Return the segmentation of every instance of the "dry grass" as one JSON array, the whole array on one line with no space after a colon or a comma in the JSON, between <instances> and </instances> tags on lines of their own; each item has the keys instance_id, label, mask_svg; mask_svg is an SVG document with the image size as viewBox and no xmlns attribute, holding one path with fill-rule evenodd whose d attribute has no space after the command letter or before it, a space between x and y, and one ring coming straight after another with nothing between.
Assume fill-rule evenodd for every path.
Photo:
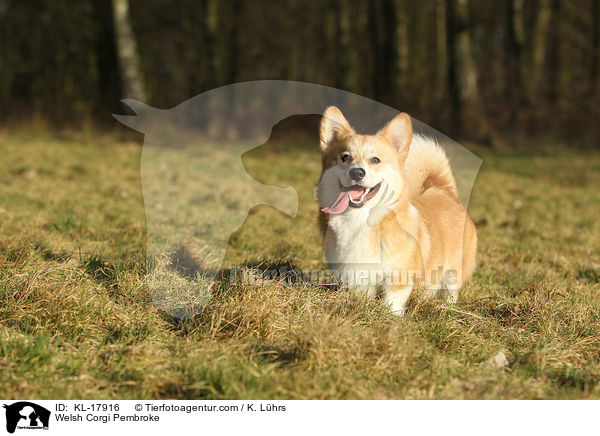
<instances>
[{"instance_id":1,"label":"dry grass","mask_svg":"<svg viewBox=\"0 0 600 436\"><path fill-rule=\"evenodd\" d=\"M145 280L145 222L139 178L140 145L115 141L110 136L76 135L59 136L42 132L2 132L0 136L3 158L0 167L0 366L0 396L7 398L396 398L600 398L600 226L597 217L600 200L600 155L591 152L542 150L529 153L477 151L485 161L469 207L480 232L479 268L454 307L415 294L407 317L393 318L378 301L365 301L317 284L267 280L258 284L231 284L224 277L212 294L208 307L194 318L182 322L160 313L152 303ZM226 261L228 265L275 263L318 269L321 248L311 191L318 177L319 161L316 151L287 149L253 151L243 158L248 171L261 181L293 185L300 195L300 212L295 221L268 207L255 207L240 230L231 239ZM508 366L500 368L485 363L502 349L507 354Z\"/></svg>"}]
</instances>

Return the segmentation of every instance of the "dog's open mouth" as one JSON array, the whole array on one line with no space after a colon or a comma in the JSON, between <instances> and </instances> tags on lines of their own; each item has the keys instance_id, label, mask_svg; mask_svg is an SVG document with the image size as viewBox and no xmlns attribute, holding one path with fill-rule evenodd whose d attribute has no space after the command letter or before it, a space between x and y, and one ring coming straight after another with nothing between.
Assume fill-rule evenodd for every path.
<instances>
[{"instance_id":1,"label":"dog's open mouth","mask_svg":"<svg viewBox=\"0 0 600 436\"><path fill-rule=\"evenodd\" d=\"M359 208L363 206L367 202L376 195L380 187L381 183L371 188L355 185L348 187L340 187L341 190L333 204L328 207L321 209L322 212L330 214L339 214L345 211L348 207Z\"/></svg>"}]
</instances>

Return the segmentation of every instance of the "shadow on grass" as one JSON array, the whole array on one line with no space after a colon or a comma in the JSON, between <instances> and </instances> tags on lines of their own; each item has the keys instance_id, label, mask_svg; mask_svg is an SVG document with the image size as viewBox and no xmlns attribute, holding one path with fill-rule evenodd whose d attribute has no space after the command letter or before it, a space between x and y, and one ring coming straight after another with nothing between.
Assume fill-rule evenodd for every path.
<instances>
[{"instance_id":1,"label":"shadow on grass","mask_svg":"<svg viewBox=\"0 0 600 436\"><path fill-rule=\"evenodd\" d=\"M123 254L123 258L119 259L115 262L99 255L91 255L80 261L81 267L86 275L91 278L105 290L110 298L118 302L125 302L131 304L138 304L145 305L153 302L149 294L147 288L143 286L139 288L139 292L131 292L127 286L120 285L119 276L126 274L133 274L137 279L142 280L146 274L146 269L140 252L136 250Z\"/></svg>"},{"instance_id":2,"label":"shadow on grass","mask_svg":"<svg viewBox=\"0 0 600 436\"><path fill-rule=\"evenodd\" d=\"M201 261L197 259L189 248L185 245L180 245L170 256L170 268L177 272L181 277L193 280L201 274L208 274L216 277L217 281L221 281L225 278L231 281L235 279L235 275L244 271L251 271L257 279L274 280L280 280L286 283L295 284L310 283L309 277L294 261L287 258L282 258L269 261L261 260L249 260L240 265L226 269L222 269L218 271L208 269L203 266Z\"/></svg>"}]
</instances>

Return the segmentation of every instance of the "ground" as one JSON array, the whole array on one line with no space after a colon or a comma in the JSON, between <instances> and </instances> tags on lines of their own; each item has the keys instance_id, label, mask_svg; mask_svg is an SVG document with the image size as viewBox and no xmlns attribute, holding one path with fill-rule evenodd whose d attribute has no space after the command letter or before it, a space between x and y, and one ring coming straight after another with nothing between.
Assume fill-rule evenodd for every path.
<instances>
[{"instance_id":1,"label":"ground","mask_svg":"<svg viewBox=\"0 0 600 436\"><path fill-rule=\"evenodd\" d=\"M220 282L204 312L186 321L171 318L155 309L146 284L145 219L139 172L141 142L93 132L53 133L44 130L12 131L0 131L0 346L0 398L128 399L145 398L212 399L579 399L600 397L600 191L600 153L547 145L536 146L533 151L492 151L475 146L471 149L484 160L468 207L479 234L478 269L454 306L416 296L405 318L394 317L379 301L363 301L326 286L270 280L257 285ZM295 221L267 206L254 208L240 230L232 236L227 255L228 265L281 263L319 269L320 240L312 191L318 177L320 161L316 149L285 147L248 153L243 159L248 171L261 181L273 183L283 179L294 186L300 194L300 213Z\"/></svg>"}]
</instances>

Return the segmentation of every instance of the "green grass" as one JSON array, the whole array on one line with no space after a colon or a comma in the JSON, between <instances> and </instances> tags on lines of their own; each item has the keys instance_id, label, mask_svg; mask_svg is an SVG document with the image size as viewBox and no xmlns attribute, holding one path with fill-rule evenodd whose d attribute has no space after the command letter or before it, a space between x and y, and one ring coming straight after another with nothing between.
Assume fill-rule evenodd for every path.
<instances>
[{"instance_id":1,"label":"green grass","mask_svg":"<svg viewBox=\"0 0 600 436\"><path fill-rule=\"evenodd\" d=\"M0 133L0 368L0 397L8 398L129 398L430 399L600 398L600 167L599 153L547 148L529 152L475 150L484 160L469 206L479 234L478 270L454 306L416 296L406 317L396 319L377 301L366 301L313 284L293 284L272 280L257 285L219 283L205 311L184 322L159 313L149 296L145 263L146 228L139 173L141 146L106 135L5 132ZM321 245L312 190L318 178L320 161L316 149L284 147L252 151L243 158L248 171L259 181L293 186L300 195L300 211L295 221L270 207L254 207L242 228L231 237L226 259L226 265L284 262L310 269L321 268ZM485 362L502 350L510 365L501 369Z\"/></svg>"}]
</instances>

